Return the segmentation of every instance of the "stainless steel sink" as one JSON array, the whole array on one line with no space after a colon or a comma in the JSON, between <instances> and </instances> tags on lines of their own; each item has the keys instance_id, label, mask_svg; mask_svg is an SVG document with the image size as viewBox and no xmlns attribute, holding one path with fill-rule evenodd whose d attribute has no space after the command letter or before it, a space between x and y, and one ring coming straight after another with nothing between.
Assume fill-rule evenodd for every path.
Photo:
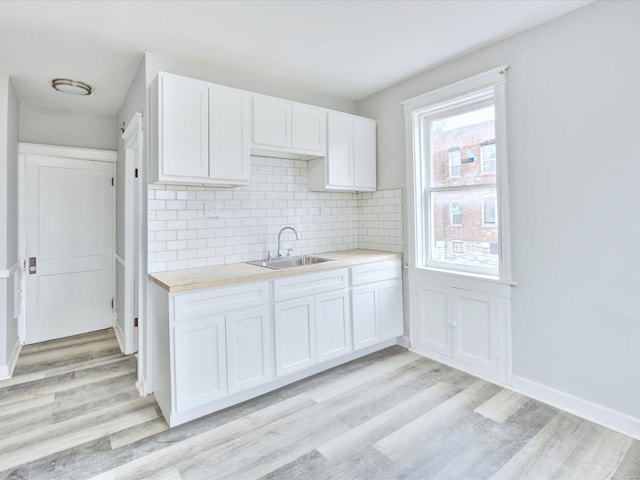
<instances>
[{"instance_id":1,"label":"stainless steel sink","mask_svg":"<svg viewBox=\"0 0 640 480\"><path fill-rule=\"evenodd\" d=\"M335 260L326 258L304 255L302 256L280 257L268 260L268 259L246 262L250 264L277 270L317 264L322 263L335 261Z\"/></svg>"}]
</instances>

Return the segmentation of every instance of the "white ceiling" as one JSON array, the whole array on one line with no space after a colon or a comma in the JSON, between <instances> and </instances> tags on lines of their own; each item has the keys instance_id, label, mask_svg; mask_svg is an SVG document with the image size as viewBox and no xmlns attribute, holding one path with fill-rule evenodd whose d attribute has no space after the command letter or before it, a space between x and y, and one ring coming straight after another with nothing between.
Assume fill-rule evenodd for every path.
<instances>
[{"instance_id":1,"label":"white ceiling","mask_svg":"<svg viewBox=\"0 0 640 480\"><path fill-rule=\"evenodd\" d=\"M0 2L0 72L11 75L22 103L113 115L119 109L144 51L227 70L238 74L345 99L358 100L412 75L477 48L547 21L587 4L591 0L538 0L324 1L4 1ZM76 97L55 92L50 86L51 78L66 77L88 82L95 91L90 97Z\"/></svg>"}]
</instances>

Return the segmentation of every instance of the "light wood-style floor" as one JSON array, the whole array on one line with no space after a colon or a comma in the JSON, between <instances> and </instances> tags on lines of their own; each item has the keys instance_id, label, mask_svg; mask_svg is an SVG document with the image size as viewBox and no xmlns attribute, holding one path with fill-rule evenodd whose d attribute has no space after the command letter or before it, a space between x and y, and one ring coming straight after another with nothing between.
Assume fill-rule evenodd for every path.
<instances>
[{"instance_id":1,"label":"light wood-style floor","mask_svg":"<svg viewBox=\"0 0 640 480\"><path fill-rule=\"evenodd\" d=\"M303 480L400 479L591 479L640 480L640 442L506 390L397 347L393 347L220 412L169 430L151 397L139 398L135 386L136 358L121 356L112 330L105 331L24 347L13 379L0 382L0 479L140 479L299 479Z\"/></svg>"}]
</instances>

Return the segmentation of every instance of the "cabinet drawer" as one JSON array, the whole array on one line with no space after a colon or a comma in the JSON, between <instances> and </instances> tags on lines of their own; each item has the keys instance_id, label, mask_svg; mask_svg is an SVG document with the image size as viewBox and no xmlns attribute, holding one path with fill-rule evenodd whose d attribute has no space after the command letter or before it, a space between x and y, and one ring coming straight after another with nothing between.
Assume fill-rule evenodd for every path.
<instances>
[{"instance_id":1,"label":"cabinet drawer","mask_svg":"<svg viewBox=\"0 0 640 480\"><path fill-rule=\"evenodd\" d=\"M286 300L347 288L348 286L348 270L346 268L298 275L274 280L274 299L276 302Z\"/></svg>"},{"instance_id":2,"label":"cabinet drawer","mask_svg":"<svg viewBox=\"0 0 640 480\"><path fill-rule=\"evenodd\" d=\"M174 320L177 322L247 307L261 305L269 303L269 285L267 281L234 286L217 288L191 293L175 294L174 299Z\"/></svg>"},{"instance_id":3,"label":"cabinet drawer","mask_svg":"<svg viewBox=\"0 0 640 480\"><path fill-rule=\"evenodd\" d=\"M390 260L378 262L352 267L351 272L351 283L353 286L382 281L401 277L401 266L399 258L398 260Z\"/></svg>"}]
</instances>

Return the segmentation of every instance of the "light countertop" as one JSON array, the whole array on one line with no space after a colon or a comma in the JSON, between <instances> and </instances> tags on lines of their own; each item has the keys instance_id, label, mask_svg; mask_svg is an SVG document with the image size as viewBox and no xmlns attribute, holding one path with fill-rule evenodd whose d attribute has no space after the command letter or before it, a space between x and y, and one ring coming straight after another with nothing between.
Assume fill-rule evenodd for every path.
<instances>
[{"instance_id":1,"label":"light countertop","mask_svg":"<svg viewBox=\"0 0 640 480\"><path fill-rule=\"evenodd\" d=\"M313 256L334 259L335 261L280 270L275 270L245 263L239 263L166 272L153 273L148 275L149 279L171 293L221 286L250 281L260 280L316 271L332 269L393 259L402 258L402 254L398 253L359 249L334 252L319 253Z\"/></svg>"}]
</instances>

